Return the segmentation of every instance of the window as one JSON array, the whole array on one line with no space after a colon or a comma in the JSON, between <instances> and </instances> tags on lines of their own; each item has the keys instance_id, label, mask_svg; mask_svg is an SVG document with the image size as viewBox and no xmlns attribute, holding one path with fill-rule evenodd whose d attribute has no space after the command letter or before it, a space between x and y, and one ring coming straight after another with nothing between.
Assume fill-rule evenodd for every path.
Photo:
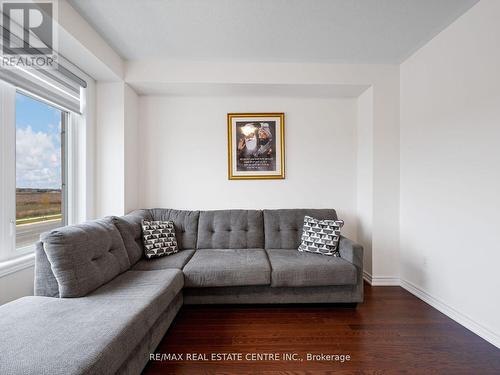
<instances>
[{"instance_id":1,"label":"window","mask_svg":"<svg viewBox=\"0 0 500 375\"><path fill-rule=\"evenodd\" d=\"M28 265L33 258L34 244L38 241L40 234L60 226L84 221L91 210L87 195L92 165L88 160L93 161L87 150L88 131L86 118L81 108L86 108L87 90L80 86L82 101L70 90L66 96L74 99L75 103L60 97L63 87L56 88L42 80L29 80L19 72L0 69L0 272Z\"/></svg>"},{"instance_id":2,"label":"window","mask_svg":"<svg viewBox=\"0 0 500 375\"><path fill-rule=\"evenodd\" d=\"M66 125L68 113L45 102L18 91L15 100L15 128L16 146L15 159L16 187L15 210L16 214L15 247L18 252L31 250L32 246L38 239L40 234L66 224L66 179L67 174L65 170L66 162L65 143Z\"/></svg>"}]
</instances>

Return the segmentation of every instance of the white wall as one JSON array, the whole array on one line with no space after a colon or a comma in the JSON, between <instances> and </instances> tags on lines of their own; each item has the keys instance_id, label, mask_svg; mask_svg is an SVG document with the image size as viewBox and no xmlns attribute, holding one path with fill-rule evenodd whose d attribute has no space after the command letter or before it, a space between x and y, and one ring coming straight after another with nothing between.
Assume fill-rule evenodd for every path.
<instances>
[{"instance_id":1,"label":"white wall","mask_svg":"<svg viewBox=\"0 0 500 375\"><path fill-rule=\"evenodd\" d=\"M124 204L125 195L124 186L125 167L124 162L125 139L124 88L124 82L98 82L96 86L97 119L96 136L96 207L97 217L102 217L108 215L122 215L125 209Z\"/></svg>"},{"instance_id":2,"label":"white wall","mask_svg":"<svg viewBox=\"0 0 500 375\"><path fill-rule=\"evenodd\" d=\"M397 70L398 77L388 76L379 77L386 83L373 87L373 139L371 140L373 149L373 197L372 214L373 214L371 231L372 235L372 280L377 285L399 285L399 177L399 154L400 150L399 137L399 70Z\"/></svg>"},{"instance_id":3,"label":"white wall","mask_svg":"<svg viewBox=\"0 0 500 375\"><path fill-rule=\"evenodd\" d=\"M345 233L349 236L356 238L356 101L352 99L241 97L148 97L140 97L141 134L141 205L147 207L167 207L185 209L264 208L295 208L300 207L335 208L346 222ZM229 181L227 175L227 123L226 116L228 112L285 112L285 134L286 180Z\"/></svg>"},{"instance_id":4,"label":"white wall","mask_svg":"<svg viewBox=\"0 0 500 375\"><path fill-rule=\"evenodd\" d=\"M373 273L372 240L373 214L373 152L373 89L369 88L357 99L357 163L356 167L357 177L357 213L358 229L357 238L359 243L363 245L364 251L364 271L368 278L372 278Z\"/></svg>"},{"instance_id":5,"label":"white wall","mask_svg":"<svg viewBox=\"0 0 500 375\"><path fill-rule=\"evenodd\" d=\"M96 148L97 152L96 165L96 210L98 218L108 215L122 215L138 207L140 181L138 177L140 167L138 163L139 156L138 139L139 132L138 123L138 104L139 98L133 89L123 82L97 82L97 115Z\"/></svg>"},{"instance_id":6,"label":"white wall","mask_svg":"<svg viewBox=\"0 0 500 375\"><path fill-rule=\"evenodd\" d=\"M139 173L140 169L139 158L141 152L139 148L139 120L138 116L139 106L139 98L133 89L125 84L124 101L124 145L125 149L124 154L124 176L125 182L124 189L124 209L126 213L139 208L140 184Z\"/></svg>"},{"instance_id":7,"label":"white wall","mask_svg":"<svg viewBox=\"0 0 500 375\"><path fill-rule=\"evenodd\" d=\"M500 46L498 42L500 2L496 0L482 0L463 16L401 65L401 196L400 209L401 231L401 274L404 284L429 300L462 323L500 347L500 279L497 272L500 262L500 85Z\"/></svg>"}]
</instances>

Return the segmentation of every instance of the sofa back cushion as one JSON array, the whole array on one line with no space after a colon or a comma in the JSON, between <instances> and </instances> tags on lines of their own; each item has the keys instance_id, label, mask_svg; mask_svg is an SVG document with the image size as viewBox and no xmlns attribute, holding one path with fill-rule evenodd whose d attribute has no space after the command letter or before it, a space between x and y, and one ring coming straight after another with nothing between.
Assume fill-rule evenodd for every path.
<instances>
[{"instance_id":1,"label":"sofa back cushion","mask_svg":"<svg viewBox=\"0 0 500 375\"><path fill-rule=\"evenodd\" d=\"M113 222L121 234L124 244L128 254L131 266L138 262L143 257L144 251L142 236L142 231L141 224L142 220L152 220L149 210L142 209L140 210L136 210L124 216L118 217L113 217Z\"/></svg>"},{"instance_id":2,"label":"sofa back cushion","mask_svg":"<svg viewBox=\"0 0 500 375\"><path fill-rule=\"evenodd\" d=\"M337 220L337 215L335 209L280 209L276 210L263 210L265 237L265 249L298 249L301 242L301 238L305 215L321 220Z\"/></svg>"},{"instance_id":3,"label":"sofa back cushion","mask_svg":"<svg viewBox=\"0 0 500 375\"><path fill-rule=\"evenodd\" d=\"M113 223L110 217L81 224L68 226L42 234L41 241L48 260L58 284L60 297L81 297L86 295L130 268L130 261L121 236L118 230Z\"/></svg>"},{"instance_id":4,"label":"sofa back cushion","mask_svg":"<svg viewBox=\"0 0 500 375\"><path fill-rule=\"evenodd\" d=\"M200 213L197 248L200 249L240 249L263 248L264 244L263 216L260 210L219 210L217 211L203 211Z\"/></svg>"},{"instance_id":5,"label":"sofa back cushion","mask_svg":"<svg viewBox=\"0 0 500 375\"><path fill-rule=\"evenodd\" d=\"M158 221L173 221L175 229L177 242L179 250L188 249L195 249L197 240L199 215L200 215L200 211L179 210L155 208L156 209L149 209L151 220Z\"/></svg>"}]
</instances>

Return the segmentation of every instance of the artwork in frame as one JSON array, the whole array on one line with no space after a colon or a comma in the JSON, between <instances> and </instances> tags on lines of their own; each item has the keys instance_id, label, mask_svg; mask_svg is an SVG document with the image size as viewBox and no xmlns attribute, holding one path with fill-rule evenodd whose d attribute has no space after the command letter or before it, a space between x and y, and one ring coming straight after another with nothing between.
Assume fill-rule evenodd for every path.
<instances>
[{"instance_id":1,"label":"artwork in frame","mask_svg":"<svg viewBox=\"0 0 500 375\"><path fill-rule=\"evenodd\" d=\"M284 130L284 113L230 113L227 115L228 137L228 177L232 180L255 179L285 179Z\"/></svg>"}]
</instances>

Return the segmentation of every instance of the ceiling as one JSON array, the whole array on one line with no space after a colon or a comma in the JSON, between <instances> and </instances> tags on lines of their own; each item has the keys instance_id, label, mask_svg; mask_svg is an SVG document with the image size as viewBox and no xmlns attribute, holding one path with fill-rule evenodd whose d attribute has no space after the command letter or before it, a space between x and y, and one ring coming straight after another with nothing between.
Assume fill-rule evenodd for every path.
<instances>
[{"instance_id":1,"label":"ceiling","mask_svg":"<svg viewBox=\"0 0 500 375\"><path fill-rule=\"evenodd\" d=\"M128 60L159 59L201 61L317 62L358 63L400 63L474 5L479 0L68 0L71 4L123 58Z\"/></svg>"}]
</instances>

